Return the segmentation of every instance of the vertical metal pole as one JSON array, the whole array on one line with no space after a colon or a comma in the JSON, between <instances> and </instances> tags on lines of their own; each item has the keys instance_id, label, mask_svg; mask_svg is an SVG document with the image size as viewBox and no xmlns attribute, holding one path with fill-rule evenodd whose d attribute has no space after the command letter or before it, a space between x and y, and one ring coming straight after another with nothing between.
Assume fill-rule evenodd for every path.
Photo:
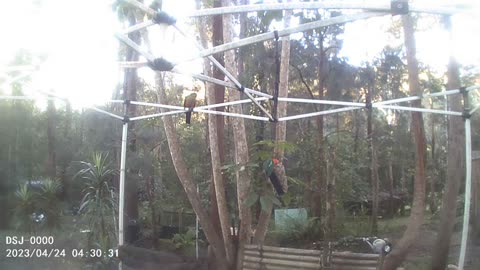
<instances>
[{"instance_id":1,"label":"vertical metal pole","mask_svg":"<svg viewBox=\"0 0 480 270\"><path fill-rule=\"evenodd\" d=\"M197 214L196 216L196 224L195 228L196 239L195 243L196 247L196 258L198 261L199 255L199 247L198 243L199 229L199 222ZM197 194L199 191L199 187L197 183Z\"/></svg>"},{"instance_id":2,"label":"vertical metal pole","mask_svg":"<svg viewBox=\"0 0 480 270\"><path fill-rule=\"evenodd\" d=\"M463 227L462 231L461 246L459 258L459 262L458 269L463 270L464 266L468 236L469 225L470 213L471 191L471 168L472 164L471 139L471 124L470 120L467 116L465 119L465 136L466 158L466 176L464 210Z\"/></svg>"},{"instance_id":3,"label":"vertical metal pole","mask_svg":"<svg viewBox=\"0 0 480 270\"><path fill-rule=\"evenodd\" d=\"M119 242L118 242L121 247L124 243L124 215L125 193L125 178L126 172L125 168L126 160L127 140L128 128L128 123L126 120L123 125L121 148L120 174L119 197L119 224L118 228L119 228L118 236ZM119 269L122 269L122 264L123 263L119 262Z\"/></svg>"}]
</instances>

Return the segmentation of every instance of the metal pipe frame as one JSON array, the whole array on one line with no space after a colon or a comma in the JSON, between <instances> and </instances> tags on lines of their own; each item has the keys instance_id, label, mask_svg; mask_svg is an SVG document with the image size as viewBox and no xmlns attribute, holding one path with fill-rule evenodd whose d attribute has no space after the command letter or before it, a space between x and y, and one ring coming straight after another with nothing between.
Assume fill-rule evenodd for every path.
<instances>
[{"instance_id":1,"label":"metal pipe frame","mask_svg":"<svg viewBox=\"0 0 480 270\"><path fill-rule=\"evenodd\" d=\"M179 74L188 75L194 78L204 81L212 83L231 88L238 88L232 83L231 83L221 80L214 78L201 74L191 74L183 73L174 68L174 69L171 71ZM248 88L244 88L245 91L255 95L269 98L273 98L273 96L269 94Z\"/></svg>"},{"instance_id":2,"label":"metal pipe frame","mask_svg":"<svg viewBox=\"0 0 480 270\"><path fill-rule=\"evenodd\" d=\"M115 114L111 113L101 109L97 108L93 106L89 106L88 108L89 108L96 111L112 117L120 120L123 120L124 118Z\"/></svg>"},{"instance_id":3,"label":"metal pipe frame","mask_svg":"<svg viewBox=\"0 0 480 270\"><path fill-rule=\"evenodd\" d=\"M280 101L298 103L320 104L335 105L346 106L365 107L365 103L350 102L338 101L326 100L312 99L292 98L280 98L279 96L278 100Z\"/></svg>"},{"instance_id":4,"label":"metal pipe frame","mask_svg":"<svg viewBox=\"0 0 480 270\"><path fill-rule=\"evenodd\" d=\"M373 11L382 11L389 12L391 11L390 2L385 1L385 4L371 3L364 1L324 1L320 2L308 2L286 3L261 4L241 5L227 7L203 9L195 11L189 14L188 17L197 17L226 14L252 12L260 11L283 10L310 9L359 9ZM468 11L468 7L460 8L454 5L446 5L434 8L427 4L423 4L409 3L409 9L411 12L415 12L450 15L456 13Z\"/></svg>"},{"instance_id":5,"label":"metal pipe frame","mask_svg":"<svg viewBox=\"0 0 480 270\"><path fill-rule=\"evenodd\" d=\"M242 89L242 84L222 65L211 55L207 55L206 57L228 78L235 85L238 90ZM261 104L257 102L254 98L248 91L244 91L243 93L271 120L274 121L273 117ZM181 30L177 25L173 25L174 28L183 36L191 41L199 50L204 50L203 46L196 41L192 39Z\"/></svg>"},{"instance_id":6,"label":"metal pipe frame","mask_svg":"<svg viewBox=\"0 0 480 270\"><path fill-rule=\"evenodd\" d=\"M390 105L372 104L373 109L374 108L380 108L396 110L411 111L418 112L422 112L438 114L446 115L459 116L464 115L460 112L449 111L439 110L430 109L413 107Z\"/></svg>"},{"instance_id":7,"label":"metal pipe frame","mask_svg":"<svg viewBox=\"0 0 480 270\"><path fill-rule=\"evenodd\" d=\"M304 118L317 116L330 114L349 111L360 109L362 108L360 107L355 107L351 106L353 107L347 107L318 112L303 114L292 116L282 117L277 120L280 121L285 121L299 119Z\"/></svg>"},{"instance_id":8,"label":"metal pipe frame","mask_svg":"<svg viewBox=\"0 0 480 270\"><path fill-rule=\"evenodd\" d=\"M31 96L0 96L0 100L34 100L38 98L39 97ZM57 98L53 97L42 97L43 99L52 100L57 100Z\"/></svg>"},{"instance_id":9,"label":"metal pipe frame","mask_svg":"<svg viewBox=\"0 0 480 270\"><path fill-rule=\"evenodd\" d=\"M471 121L469 118L465 118L465 139L466 161L466 176L465 190L464 209L463 224L461 240L461 245L459 257L458 269L463 270L464 268L467 244L469 227L470 219L470 213L471 195L472 185L471 181L472 175L472 157L471 126Z\"/></svg>"},{"instance_id":10,"label":"metal pipe frame","mask_svg":"<svg viewBox=\"0 0 480 270\"><path fill-rule=\"evenodd\" d=\"M331 18L325 20L321 20L303 24L297 26L286 28L282 30L278 30L279 37L287 36L294 33L301 32L317 28L320 28L336 24L340 24L349 22L357 20L367 19L373 17L388 15L388 13L380 12L373 12L371 13L361 13L346 15L339 16ZM261 34L251 37L244 38L240 40L227 43L212 48L201 50L199 53L199 57L204 57L215 54L234 49L244 46L264 41L270 40L275 38L274 32L270 32ZM187 59L184 61L189 61L196 58Z\"/></svg>"},{"instance_id":11,"label":"metal pipe frame","mask_svg":"<svg viewBox=\"0 0 480 270\"><path fill-rule=\"evenodd\" d=\"M124 35L116 32L115 37L118 39L135 50L136 51L145 57L148 61L152 62L156 59L155 58L151 53L147 52L141 48L134 42L131 39Z\"/></svg>"}]
</instances>

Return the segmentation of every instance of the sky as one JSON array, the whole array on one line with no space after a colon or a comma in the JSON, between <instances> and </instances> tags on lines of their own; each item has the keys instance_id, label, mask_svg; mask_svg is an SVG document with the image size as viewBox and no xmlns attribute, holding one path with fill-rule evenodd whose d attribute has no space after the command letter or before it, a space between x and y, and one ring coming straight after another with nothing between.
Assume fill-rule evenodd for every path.
<instances>
[{"instance_id":1,"label":"sky","mask_svg":"<svg viewBox=\"0 0 480 270\"><path fill-rule=\"evenodd\" d=\"M111 98L114 87L121 82L122 73L117 64L119 41L114 37L114 33L121 31L123 26L119 23L111 7L112 0L16 0L14 1L0 1L0 32L3 36L0 54L0 75L12 60L14 54L21 48L28 50L35 54L42 54L48 56L33 75L31 84L26 87L26 94L33 94L38 90L53 91L59 95L70 98L75 105L81 106L93 103L101 103ZM386 44L402 44L402 40L392 39L386 32L392 16L351 23L346 26L342 55L349 58L351 64L360 65L366 60L370 60L379 53ZM480 9L475 0L462 1L477 5L473 15L458 15L454 17L454 54L462 65L480 65L480 54L478 50L480 27ZM418 55L420 61L440 69L444 69L448 60L449 44L448 34L439 26L432 26L416 34ZM165 50L165 55L176 61L195 52L192 46L171 30L161 37L159 27L155 26L150 30L155 55L160 56ZM178 19L178 23L183 27L183 16L194 9L194 0L182 0L181 9L176 0L164 0L164 10ZM186 63L178 67L189 71L201 65ZM147 77L153 74L147 67L139 71ZM183 77L183 83L193 82L189 77Z\"/></svg>"}]
</instances>

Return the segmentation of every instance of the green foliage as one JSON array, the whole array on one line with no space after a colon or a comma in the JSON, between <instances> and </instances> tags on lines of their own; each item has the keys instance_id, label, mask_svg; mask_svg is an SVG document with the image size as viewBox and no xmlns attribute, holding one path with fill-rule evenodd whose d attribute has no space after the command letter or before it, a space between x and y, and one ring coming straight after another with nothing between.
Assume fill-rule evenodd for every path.
<instances>
[{"instance_id":1,"label":"green foliage","mask_svg":"<svg viewBox=\"0 0 480 270\"><path fill-rule=\"evenodd\" d=\"M28 184L29 183L25 183L15 192L15 196L17 200L15 209L15 213L17 220L17 229L28 230L32 231L33 222L31 216L35 209L36 195L33 191L29 189Z\"/></svg>"},{"instance_id":2,"label":"green foliage","mask_svg":"<svg viewBox=\"0 0 480 270\"><path fill-rule=\"evenodd\" d=\"M36 213L38 214L43 213L46 217L46 227L50 230L59 227L61 223L60 221L61 215L61 203L59 197L59 193L62 187L58 180L46 179L41 182L39 190L34 190L28 182L23 184L15 193L16 203L15 209L16 223L16 227L21 230L34 231L36 225L31 214Z\"/></svg>"},{"instance_id":3,"label":"green foliage","mask_svg":"<svg viewBox=\"0 0 480 270\"><path fill-rule=\"evenodd\" d=\"M57 180L47 179L42 182L41 190L39 194L39 199L41 207L47 215L47 228L54 228L60 226L61 211L62 211L59 197L62 187L61 183Z\"/></svg>"},{"instance_id":4,"label":"green foliage","mask_svg":"<svg viewBox=\"0 0 480 270\"><path fill-rule=\"evenodd\" d=\"M285 225L282 229L277 230L277 229L270 231L267 237L275 240L279 245L284 246L290 246L294 245L297 246L303 243L310 243L316 240L322 239L323 235L323 226L319 218L310 218L304 223L299 222L292 218L293 219L288 219Z\"/></svg>"},{"instance_id":5,"label":"green foliage","mask_svg":"<svg viewBox=\"0 0 480 270\"><path fill-rule=\"evenodd\" d=\"M108 154L94 153L90 162L81 162L84 168L79 171L74 178L78 177L84 181L83 198L81 202L79 212L88 220L89 228L93 233L95 238L100 239L106 237L111 241L116 238L115 231L115 220L117 208L117 199L116 194L111 186L112 177L116 172L111 167L108 160Z\"/></svg>"},{"instance_id":6,"label":"green foliage","mask_svg":"<svg viewBox=\"0 0 480 270\"><path fill-rule=\"evenodd\" d=\"M181 234L175 234L172 240L174 244L176 249L182 249L194 246L195 244L196 236L195 238L195 233L193 230L189 230L185 233Z\"/></svg>"}]
</instances>

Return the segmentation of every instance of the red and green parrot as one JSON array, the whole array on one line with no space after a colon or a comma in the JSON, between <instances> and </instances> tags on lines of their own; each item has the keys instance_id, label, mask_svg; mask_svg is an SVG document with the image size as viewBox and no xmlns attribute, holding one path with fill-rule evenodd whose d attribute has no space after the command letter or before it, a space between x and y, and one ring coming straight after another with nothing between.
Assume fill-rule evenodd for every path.
<instances>
[{"instance_id":1,"label":"red and green parrot","mask_svg":"<svg viewBox=\"0 0 480 270\"><path fill-rule=\"evenodd\" d=\"M275 172L274 167L280 164L279 160L275 158L274 158L266 160L263 164L263 168L265 173L269 178L276 192L279 196L283 195L285 192L283 188L279 178Z\"/></svg>"},{"instance_id":2,"label":"red and green parrot","mask_svg":"<svg viewBox=\"0 0 480 270\"><path fill-rule=\"evenodd\" d=\"M185 109L189 109L188 110L186 113L186 124L190 124L191 120L191 115L194 108L196 104L196 100L197 94L195 93L191 93L190 95L186 96L184 100L184 104L183 104Z\"/></svg>"}]
</instances>

